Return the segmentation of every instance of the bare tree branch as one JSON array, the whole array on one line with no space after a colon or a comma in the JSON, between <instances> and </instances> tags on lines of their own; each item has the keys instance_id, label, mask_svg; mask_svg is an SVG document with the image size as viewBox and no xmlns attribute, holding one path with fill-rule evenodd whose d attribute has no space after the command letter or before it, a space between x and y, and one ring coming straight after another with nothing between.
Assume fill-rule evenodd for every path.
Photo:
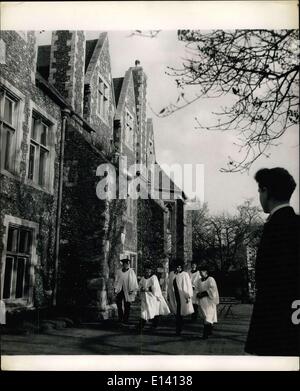
<instances>
[{"instance_id":1,"label":"bare tree branch","mask_svg":"<svg viewBox=\"0 0 300 391\"><path fill-rule=\"evenodd\" d=\"M193 252L197 257L199 262L202 258L211 263L218 270L226 273L231 267L236 268L241 262L245 262L245 254L242 260L240 253L245 253L246 246L250 245L255 247L258 241L262 224L262 220L260 216L260 209L252 205L251 200L246 200L243 204L238 206L236 214L232 215L221 214L215 216L211 216L207 208L193 212L192 218L193 232Z\"/></svg>"},{"instance_id":2,"label":"bare tree branch","mask_svg":"<svg viewBox=\"0 0 300 391\"><path fill-rule=\"evenodd\" d=\"M178 30L178 38L186 44L188 58L184 59L180 69L169 67L166 73L174 78L178 89L178 96L176 102L162 108L157 115L161 117L165 117L196 102L200 103L201 99L228 96L231 102L229 106L223 107L220 112L214 113L218 121L213 125L204 125L196 118L196 129L205 130L236 131L240 143L238 145L241 158L237 162L230 158L226 168L220 170L226 172L248 171L255 160L262 156L269 157L269 148L291 127L299 122L299 49L298 30L240 30L230 31L216 30L210 31L188 30ZM190 91L191 86L198 86L198 91L191 96Z\"/></svg>"},{"instance_id":3,"label":"bare tree branch","mask_svg":"<svg viewBox=\"0 0 300 391\"><path fill-rule=\"evenodd\" d=\"M154 38L159 34L161 30L144 30L146 31L138 30L134 30L128 37L136 36L150 38Z\"/></svg>"}]
</instances>

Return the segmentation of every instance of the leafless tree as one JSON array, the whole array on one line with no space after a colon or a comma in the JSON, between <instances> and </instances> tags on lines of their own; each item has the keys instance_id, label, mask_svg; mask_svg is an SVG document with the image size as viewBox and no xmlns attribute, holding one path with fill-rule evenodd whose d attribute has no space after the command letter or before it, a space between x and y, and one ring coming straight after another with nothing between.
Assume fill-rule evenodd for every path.
<instances>
[{"instance_id":1,"label":"leafless tree","mask_svg":"<svg viewBox=\"0 0 300 391\"><path fill-rule=\"evenodd\" d=\"M214 113L217 117L214 125L205 126L196 117L197 129L230 131L234 130L238 132L238 150L241 154L241 158L236 161L230 157L226 168L220 171L233 172L249 170L253 162L263 155L269 158L269 147L276 144L283 134L292 126L297 124L299 119L299 39L297 30L236 30L232 31L216 30L210 31L188 30L178 30L178 38L186 44L187 58L183 60L182 69L168 68L167 74L174 77L178 88L178 96L177 101L163 108L157 115L164 117L184 108L188 105L203 98L218 98L226 95L230 103Z\"/></svg>"},{"instance_id":2,"label":"leafless tree","mask_svg":"<svg viewBox=\"0 0 300 391\"><path fill-rule=\"evenodd\" d=\"M194 212L192 220L193 230L193 251L195 255L210 263L216 269L223 272L227 272L231 267L235 268L243 266L246 260L245 257L246 246L250 245L254 247L257 245L262 226L262 220L260 216L260 209L252 205L251 200L247 200L241 205L237 207L237 212L235 215L221 214L213 216L209 214L209 211L206 205L201 209Z\"/></svg>"}]
</instances>

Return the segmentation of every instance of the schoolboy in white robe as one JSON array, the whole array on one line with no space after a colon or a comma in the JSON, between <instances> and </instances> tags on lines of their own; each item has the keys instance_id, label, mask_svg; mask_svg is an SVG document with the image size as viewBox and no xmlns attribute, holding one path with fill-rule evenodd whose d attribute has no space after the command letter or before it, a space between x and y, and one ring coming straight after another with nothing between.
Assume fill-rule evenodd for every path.
<instances>
[{"instance_id":1,"label":"schoolboy in white robe","mask_svg":"<svg viewBox=\"0 0 300 391\"><path fill-rule=\"evenodd\" d=\"M176 315L176 335L180 335L182 330L183 320L183 316L185 316L193 313L194 311L192 302L193 292L191 280L187 272L183 271L183 263L177 261L176 268L176 272L172 271L169 276L168 293L169 306L172 313Z\"/></svg>"},{"instance_id":2,"label":"schoolboy in white robe","mask_svg":"<svg viewBox=\"0 0 300 391\"><path fill-rule=\"evenodd\" d=\"M129 320L131 302L135 302L136 295L138 288L138 284L136 275L134 271L130 266L130 259L122 259L121 262L123 267L116 272L114 287L116 295L116 302L118 310L118 314L119 322L126 324L128 324L128 318Z\"/></svg>"},{"instance_id":3,"label":"schoolboy in white robe","mask_svg":"<svg viewBox=\"0 0 300 391\"><path fill-rule=\"evenodd\" d=\"M217 285L215 279L209 275L206 267L202 267L200 270L201 279L197 282L197 295L199 302L200 309L204 319L203 338L206 339L212 332L213 324L217 322L217 306L219 303L219 295Z\"/></svg>"},{"instance_id":4,"label":"schoolboy in white robe","mask_svg":"<svg viewBox=\"0 0 300 391\"><path fill-rule=\"evenodd\" d=\"M139 286L141 294L141 316L140 323L138 327L139 330L142 330L145 325L146 321L153 320L152 325L155 329L157 327L160 315L168 315L170 312L169 308L162 294L158 279L156 275L152 274L152 270L150 266L145 269L145 273L140 281Z\"/></svg>"},{"instance_id":5,"label":"schoolboy in white robe","mask_svg":"<svg viewBox=\"0 0 300 391\"><path fill-rule=\"evenodd\" d=\"M194 312L191 316L193 321L195 321L197 319L198 313L198 303L197 292L196 288L198 280L201 278L200 273L197 268L198 266L196 262L192 262L191 265L191 269L188 273L191 279L192 286L193 290L192 305L193 303Z\"/></svg>"}]
</instances>

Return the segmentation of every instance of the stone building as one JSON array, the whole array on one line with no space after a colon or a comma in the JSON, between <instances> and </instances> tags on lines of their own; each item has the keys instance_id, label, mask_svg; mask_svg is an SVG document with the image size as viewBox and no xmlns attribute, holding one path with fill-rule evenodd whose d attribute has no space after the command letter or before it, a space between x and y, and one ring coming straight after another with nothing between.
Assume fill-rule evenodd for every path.
<instances>
[{"instance_id":1,"label":"stone building","mask_svg":"<svg viewBox=\"0 0 300 391\"><path fill-rule=\"evenodd\" d=\"M1 298L10 314L22 310L58 308L64 313L72 313L83 319L99 319L113 316L115 309L113 286L114 276L122 257L129 257L138 275L142 270L143 262L148 258L158 267L167 254L171 258L184 255L184 219L183 212L185 196L171 180L173 191L181 193L179 198L164 200L151 194L151 165L156 162L153 126L151 119L147 119L146 104L147 78L139 62L129 68L122 78L112 79L108 35L102 32L96 40L86 40L84 31L53 31L51 45L37 47L35 32L2 31L0 47L5 49L5 56L1 55L1 170L0 174L1 196L0 246L1 258ZM117 197L98 196L103 182L104 190L115 191ZM132 190L144 194L134 199L128 196ZM110 180L110 172L116 172L115 182Z\"/></svg>"},{"instance_id":2,"label":"stone building","mask_svg":"<svg viewBox=\"0 0 300 391\"><path fill-rule=\"evenodd\" d=\"M56 230L58 220L58 202L60 169L62 162L61 148L66 104L61 105L48 94L44 93L36 84L36 60L37 50L35 34L31 32L1 31L2 46L5 50L1 65L0 89L1 97L1 161L0 184L1 189L0 218L1 285L1 297L9 310L22 311L51 305L54 282L56 275L56 257L58 245Z\"/></svg>"}]
</instances>

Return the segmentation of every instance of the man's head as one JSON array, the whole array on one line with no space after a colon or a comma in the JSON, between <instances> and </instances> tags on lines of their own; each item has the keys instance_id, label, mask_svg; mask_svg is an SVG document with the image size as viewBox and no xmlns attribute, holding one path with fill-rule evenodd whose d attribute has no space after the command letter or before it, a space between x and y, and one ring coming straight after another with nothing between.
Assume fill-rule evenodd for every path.
<instances>
[{"instance_id":1,"label":"man's head","mask_svg":"<svg viewBox=\"0 0 300 391\"><path fill-rule=\"evenodd\" d=\"M198 266L196 262L192 262L191 265L191 269L192 271L196 271Z\"/></svg>"},{"instance_id":2,"label":"man's head","mask_svg":"<svg viewBox=\"0 0 300 391\"><path fill-rule=\"evenodd\" d=\"M183 266L181 265L176 265L176 271L177 273L181 273L183 270Z\"/></svg>"},{"instance_id":3,"label":"man's head","mask_svg":"<svg viewBox=\"0 0 300 391\"><path fill-rule=\"evenodd\" d=\"M121 260L122 268L128 270L130 267L130 260L128 258L124 258L122 259Z\"/></svg>"},{"instance_id":4,"label":"man's head","mask_svg":"<svg viewBox=\"0 0 300 391\"><path fill-rule=\"evenodd\" d=\"M153 270L151 264L148 262L147 262L144 267L144 275L146 278L150 278L153 272Z\"/></svg>"},{"instance_id":5,"label":"man's head","mask_svg":"<svg viewBox=\"0 0 300 391\"><path fill-rule=\"evenodd\" d=\"M259 194L260 202L265 213L269 213L273 207L285 203L289 202L293 192L295 191L296 184L293 178L288 171L283 168L278 167L270 169L265 168L258 171L255 176L255 180L257 181Z\"/></svg>"},{"instance_id":6,"label":"man's head","mask_svg":"<svg viewBox=\"0 0 300 391\"><path fill-rule=\"evenodd\" d=\"M175 262L175 271L178 273L182 272L184 267L184 263L182 259L178 258Z\"/></svg>"},{"instance_id":7,"label":"man's head","mask_svg":"<svg viewBox=\"0 0 300 391\"><path fill-rule=\"evenodd\" d=\"M202 278L204 278L208 277L209 274L207 268L200 268L200 274Z\"/></svg>"},{"instance_id":8,"label":"man's head","mask_svg":"<svg viewBox=\"0 0 300 391\"><path fill-rule=\"evenodd\" d=\"M208 264L204 262L205 263L202 263L199 267L199 271L202 278L205 278L209 276L210 272L210 268Z\"/></svg>"}]
</instances>

